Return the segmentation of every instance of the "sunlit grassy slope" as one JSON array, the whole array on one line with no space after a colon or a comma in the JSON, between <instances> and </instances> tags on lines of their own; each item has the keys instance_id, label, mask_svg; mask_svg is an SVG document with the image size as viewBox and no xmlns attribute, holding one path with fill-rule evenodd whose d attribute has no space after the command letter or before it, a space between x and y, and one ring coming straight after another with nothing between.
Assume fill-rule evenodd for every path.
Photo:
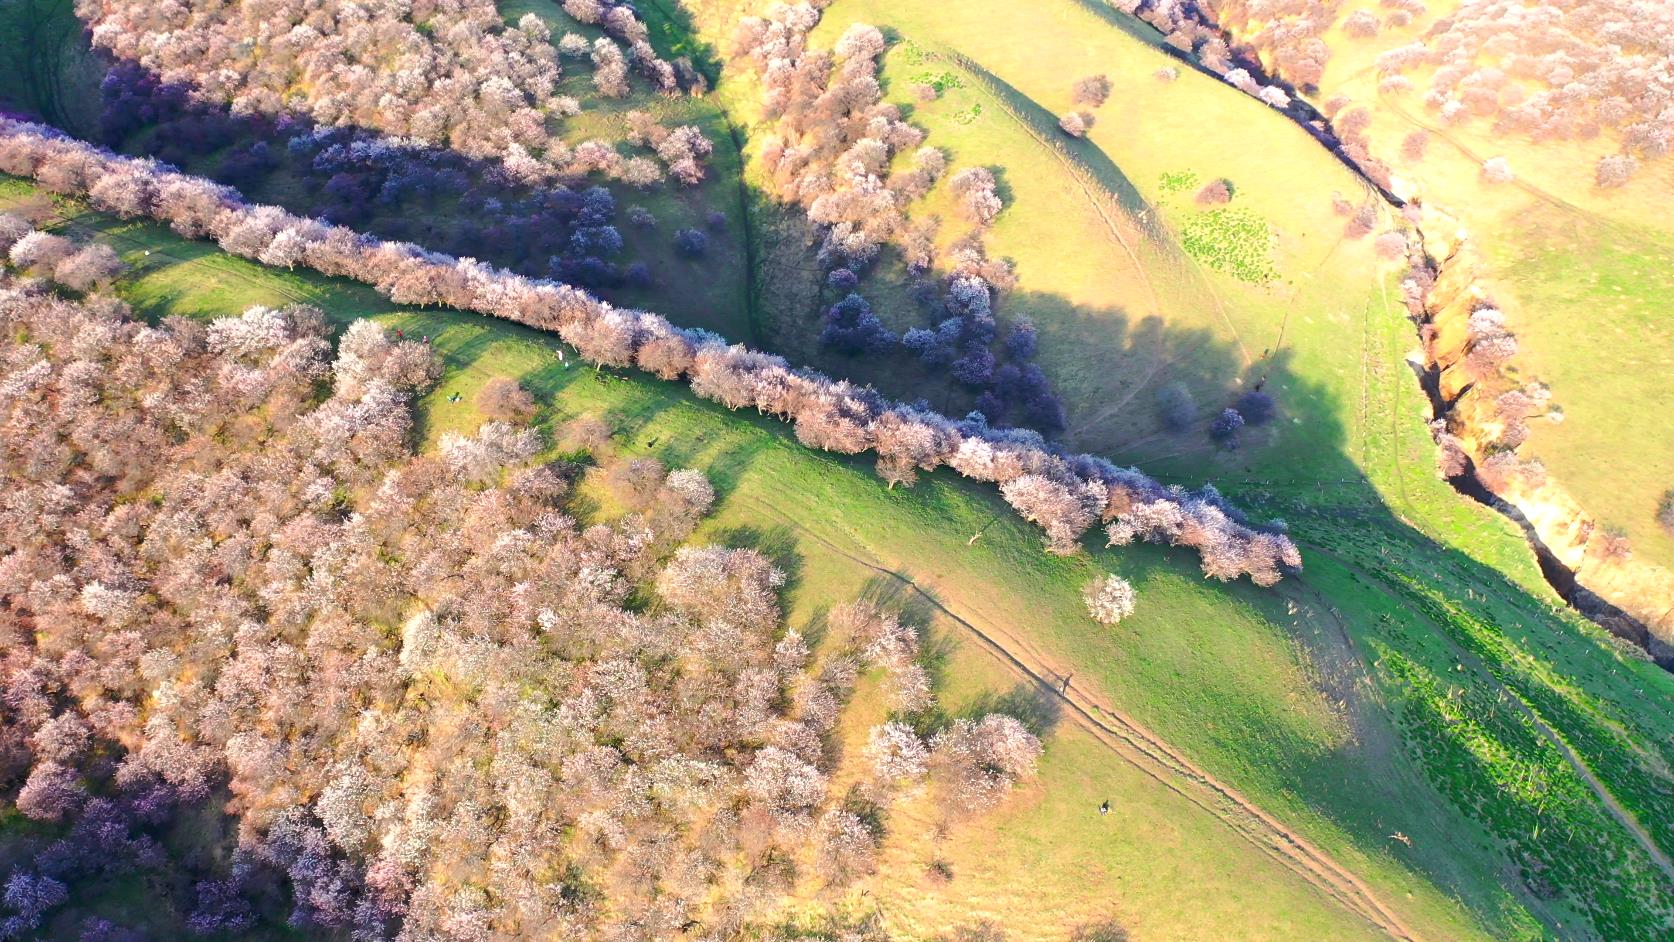
<instances>
[{"instance_id":1,"label":"sunlit grassy slope","mask_svg":"<svg viewBox=\"0 0 1674 942\"><path fill-rule=\"evenodd\" d=\"M1202 582L1190 560L1158 549L1097 551L1066 561L1041 554L1037 537L988 494L935 475L912 489L887 490L862 464L806 452L778 424L724 412L668 384L558 364L551 338L507 324L448 312L400 310L360 286L257 267L152 227L70 210L70 224L118 246L138 271L121 290L146 315L232 313L251 303L317 302L340 321L369 315L431 337L450 365L444 383L422 403L424 439L477 423L472 394L491 375L516 375L540 395L543 425L591 412L612 423L618 448L706 469L724 497L706 536L764 547L790 569L792 623L814 624L825 607L868 590L911 605L931 624L942 694L951 710L1021 688L1031 703L1054 703L1032 678L1055 684L1064 673L1093 716L1122 716L1155 733L1335 857L1425 938L1537 937L1579 917L1571 897L1541 898L1515 875L1527 855L1549 853L1535 826L1617 855L1621 868L1579 859L1580 874L1558 874L1566 888L1645 879L1642 855L1539 730L1554 724L1646 823L1664 798L1669 682L1653 667L1615 657L1591 635L1466 555L1431 544L1386 509L1286 502L1307 555L1308 573L1273 592ZM1238 938L1346 938L1373 935L1372 927L1242 837L1226 820L1188 800L1171 777L1152 778L1066 710L1056 715L1041 778L993 815L935 836L927 810L908 806L894 820L884 868L852 902L880 907L896 927L925 933L982 915L998 919L1019 938L1055 939L1083 921L1116 916L1143 938L1211 938L1236 925ZM1425 474L1415 472L1398 513L1514 560L1516 542L1461 506ZM1140 612L1117 629L1096 628L1080 608L1079 586L1103 569L1126 575L1140 589ZM1374 470L1424 454L1415 435L1402 447L1380 428L1339 432ZM857 737L878 710L863 693L845 729ZM1388 417L1394 374L1369 387L1376 413ZM932 860L948 862L955 878L944 886L926 877ZM999 659L972 631L994 638L1019 660ZM1534 776L1542 790L1506 793L1504 784ZM1511 704L1527 700L1546 722L1536 726ZM3 202L22 200L28 188L11 184ZM1093 812L1107 798L1115 810L1106 818Z\"/></svg>"},{"instance_id":2,"label":"sunlit grassy slope","mask_svg":"<svg viewBox=\"0 0 1674 942\"><path fill-rule=\"evenodd\" d=\"M1659 497L1674 487L1674 424L1660 419L1674 357L1674 330L1664 312L1674 300L1674 226L1667 213L1674 195L1674 160L1644 161L1636 177L1621 189L1601 189L1595 185L1594 163L1617 146L1605 135L1582 140L1539 142L1494 133L1486 121L1447 125L1420 100L1431 73L1412 72L1417 91L1380 96L1374 62L1380 52L1419 39L1431 19L1446 15L1453 4L1441 4L1411 26L1362 41L1335 33L1326 37L1334 53L1318 92L1321 99L1341 94L1373 111L1369 133L1375 153L1393 165L1401 191L1456 216L1489 265L1484 284L1521 341L1519 378L1548 383L1565 421L1536 423L1523 453L1537 457L1586 510L1631 537L1636 556L1674 567L1674 536L1658 527L1654 518ZM1517 179L1511 184L1485 184L1479 174L1483 159L1506 156ZM1418 161L1402 156L1403 138L1420 129L1430 131L1429 147Z\"/></svg>"}]
</instances>

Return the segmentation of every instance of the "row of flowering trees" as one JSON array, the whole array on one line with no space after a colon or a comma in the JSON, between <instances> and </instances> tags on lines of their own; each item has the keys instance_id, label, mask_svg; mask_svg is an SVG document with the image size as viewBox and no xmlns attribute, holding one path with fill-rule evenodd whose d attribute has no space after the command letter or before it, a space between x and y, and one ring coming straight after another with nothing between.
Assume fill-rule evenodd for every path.
<instances>
[{"instance_id":1,"label":"row of flowering trees","mask_svg":"<svg viewBox=\"0 0 1674 942\"><path fill-rule=\"evenodd\" d=\"M840 454L876 453L879 472L892 482L910 483L918 472L947 467L970 479L998 484L1005 499L1026 518L1042 527L1053 552L1074 552L1085 532L1102 522L1114 544L1138 539L1194 547L1200 554L1205 574L1222 580L1247 575L1260 584L1272 584L1301 559L1293 543L1279 531L1251 527L1211 489L1193 495L1092 455L1059 453L1031 431L989 428L980 418L957 421L920 408L888 401L872 390L789 366L782 358L727 342L710 332L675 327L660 315L613 306L571 286L517 276L470 259L454 259L404 243L384 242L267 206L245 204L235 191L148 161L120 157L40 125L0 119L0 171L33 178L56 193L85 195L96 208L128 217L150 216L166 222L184 237L213 239L231 253L281 267L301 266L370 284L399 304L446 306L495 316L556 333L591 362L610 367L637 367L667 380L684 379L697 395L733 409L750 407L792 422L800 442Z\"/></svg>"}]
</instances>

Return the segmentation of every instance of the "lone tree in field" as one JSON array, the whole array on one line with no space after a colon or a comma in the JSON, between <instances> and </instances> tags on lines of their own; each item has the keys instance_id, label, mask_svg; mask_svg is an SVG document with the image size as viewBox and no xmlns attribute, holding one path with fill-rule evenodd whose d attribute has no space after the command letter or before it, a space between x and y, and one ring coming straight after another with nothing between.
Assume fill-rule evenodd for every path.
<instances>
[{"instance_id":1,"label":"lone tree in field","mask_svg":"<svg viewBox=\"0 0 1674 942\"><path fill-rule=\"evenodd\" d=\"M1260 425L1272 419L1276 411L1276 403L1271 395L1259 390L1251 390L1238 397L1234 407L1250 426Z\"/></svg>"},{"instance_id":2,"label":"lone tree in field","mask_svg":"<svg viewBox=\"0 0 1674 942\"><path fill-rule=\"evenodd\" d=\"M1601 188L1611 188L1618 187L1628 182L1638 168L1638 162L1633 156L1626 154L1613 154L1602 157L1596 166L1595 176L1597 185Z\"/></svg>"},{"instance_id":3,"label":"lone tree in field","mask_svg":"<svg viewBox=\"0 0 1674 942\"><path fill-rule=\"evenodd\" d=\"M1115 625L1134 612L1137 594L1130 583L1111 573L1088 584L1083 593L1091 617L1102 625Z\"/></svg>"},{"instance_id":4,"label":"lone tree in field","mask_svg":"<svg viewBox=\"0 0 1674 942\"><path fill-rule=\"evenodd\" d=\"M1232 197L1232 188L1226 180L1220 179L1211 182L1198 191L1195 198L1198 205L1211 206L1216 206L1228 204Z\"/></svg>"},{"instance_id":5,"label":"lone tree in field","mask_svg":"<svg viewBox=\"0 0 1674 942\"><path fill-rule=\"evenodd\" d=\"M1107 100L1112 88L1110 80L1102 74L1085 77L1077 82L1074 87L1073 98L1076 104L1094 108L1102 106Z\"/></svg>"},{"instance_id":6,"label":"lone tree in field","mask_svg":"<svg viewBox=\"0 0 1674 942\"><path fill-rule=\"evenodd\" d=\"M681 254L690 258L699 258L706 254L708 247L708 238L702 231L690 228L678 230L674 240L676 250Z\"/></svg>"},{"instance_id":7,"label":"lone tree in field","mask_svg":"<svg viewBox=\"0 0 1674 942\"><path fill-rule=\"evenodd\" d=\"M1245 425L1245 419L1236 409L1228 408L1222 411L1212 422L1209 429L1209 434L1212 440L1229 448L1236 448L1238 431Z\"/></svg>"},{"instance_id":8,"label":"lone tree in field","mask_svg":"<svg viewBox=\"0 0 1674 942\"><path fill-rule=\"evenodd\" d=\"M1429 134L1421 129L1410 133L1403 139L1401 150L1403 157L1410 162L1417 162L1423 159L1427 151L1429 139Z\"/></svg>"},{"instance_id":9,"label":"lone tree in field","mask_svg":"<svg viewBox=\"0 0 1674 942\"><path fill-rule=\"evenodd\" d=\"M492 377L483 387L476 398L477 407L489 418L504 421L526 421L536 410L535 398L515 380L504 376Z\"/></svg>"},{"instance_id":10,"label":"lone tree in field","mask_svg":"<svg viewBox=\"0 0 1674 942\"><path fill-rule=\"evenodd\" d=\"M1084 137L1087 132L1095 124L1095 117L1089 112L1082 111L1078 112L1069 112L1060 117L1059 124L1060 129L1070 136L1076 138Z\"/></svg>"},{"instance_id":11,"label":"lone tree in field","mask_svg":"<svg viewBox=\"0 0 1674 942\"><path fill-rule=\"evenodd\" d=\"M1171 432L1181 432L1190 428L1198 419L1199 407L1188 387L1179 382L1173 382L1161 388L1156 395L1158 415L1165 427Z\"/></svg>"},{"instance_id":12,"label":"lone tree in field","mask_svg":"<svg viewBox=\"0 0 1674 942\"><path fill-rule=\"evenodd\" d=\"M1486 182L1496 184L1510 183L1515 177L1507 159L1502 156L1486 159L1481 166L1481 178Z\"/></svg>"}]
</instances>

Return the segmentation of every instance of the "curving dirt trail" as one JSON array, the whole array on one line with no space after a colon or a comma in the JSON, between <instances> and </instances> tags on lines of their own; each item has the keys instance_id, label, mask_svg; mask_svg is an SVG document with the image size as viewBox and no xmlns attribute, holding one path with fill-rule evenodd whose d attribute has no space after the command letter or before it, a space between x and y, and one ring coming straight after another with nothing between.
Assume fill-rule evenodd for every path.
<instances>
[{"instance_id":1,"label":"curving dirt trail","mask_svg":"<svg viewBox=\"0 0 1674 942\"><path fill-rule=\"evenodd\" d=\"M831 551L888 578L948 618L1010 669L1019 678L1050 694L1064 707L1064 715L1151 779L1210 814L1323 894L1392 938L1412 942L1422 938L1358 876L1229 785L1211 775L1146 727L1095 695L1076 687L1066 690L1052 679L1064 676L1024 636L1001 625L979 625L956 612L914 580L855 549L846 548L767 502L756 499L751 503Z\"/></svg>"}]
</instances>

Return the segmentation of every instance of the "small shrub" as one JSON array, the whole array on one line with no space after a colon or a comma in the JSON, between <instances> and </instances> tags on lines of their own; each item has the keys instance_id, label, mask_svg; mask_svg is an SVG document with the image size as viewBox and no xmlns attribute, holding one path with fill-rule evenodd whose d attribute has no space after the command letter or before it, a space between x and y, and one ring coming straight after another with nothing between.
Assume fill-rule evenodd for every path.
<instances>
[{"instance_id":1,"label":"small shrub","mask_svg":"<svg viewBox=\"0 0 1674 942\"><path fill-rule=\"evenodd\" d=\"M1130 936L1126 929L1114 920L1103 920L1077 927L1070 936L1070 942L1129 942Z\"/></svg>"},{"instance_id":2,"label":"small shrub","mask_svg":"<svg viewBox=\"0 0 1674 942\"><path fill-rule=\"evenodd\" d=\"M523 421L532 416L536 408L534 397L515 380L504 376L495 376L484 385L476 398L477 407L488 417L502 421Z\"/></svg>"},{"instance_id":3,"label":"small shrub","mask_svg":"<svg viewBox=\"0 0 1674 942\"><path fill-rule=\"evenodd\" d=\"M1238 433L1245 423L1244 417L1235 409L1226 408L1210 423L1209 434L1212 440L1228 447L1236 447Z\"/></svg>"},{"instance_id":4,"label":"small shrub","mask_svg":"<svg viewBox=\"0 0 1674 942\"><path fill-rule=\"evenodd\" d=\"M1638 168L1638 162L1633 156L1626 154L1612 154L1601 158L1596 167L1596 183L1601 188L1612 188L1622 186L1631 178Z\"/></svg>"},{"instance_id":5,"label":"small shrub","mask_svg":"<svg viewBox=\"0 0 1674 942\"><path fill-rule=\"evenodd\" d=\"M1229 203L1233 195L1231 187L1227 181L1223 179L1213 181L1200 189L1196 195L1196 201L1199 205L1210 206L1220 206Z\"/></svg>"},{"instance_id":6,"label":"small shrub","mask_svg":"<svg viewBox=\"0 0 1674 942\"><path fill-rule=\"evenodd\" d=\"M1235 404L1236 410L1244 419L1247 424L1254 426L1262 425L1273 418L1276 410L1275 400L1270 394L1259 390L1250 390L1239 397Z\"/></svg>"},{"instance_id":7,"label":"small shrub","mask_svg":"<svg viewBox=\"0 0 1674 942\"><path fill-rule=\"evenodd\" d=\"M1073 138L1082 138L1095 123L1094 117L1091 113L1083 111L1081 112L1070 112L1061 116L1059 120L1059 126L1062 131Z\"/></svg>"},{"instance_id":8,"label":"small shrub","mask_svg":"<svg viewBox=\"0 0 1674 942\"><path fill-rule=\"evenodd\" d=\"M1674 538L1674 489L1670 489L1664 493L1659 503L1656 520L1665 532Z\"/></svg>"},{"instance_id":9,"label":"small shrub","mask_svg":"<svg viewBox=\"0 0 1674 942\"><path fill-rule=\"evenodd\" d=\"M1156 395L1156 403L1159 417L1166 429L1177 433L1188 429L1198 420L1199 408L1191 392L1183 383L1173 382L1159 389Z\"/></svg>"},{"instance_id":10,"label":"small shrub","mask_svg":"<svg viewBox=\"0 0 1674 942\"><path fill-rule=\"evenodd\" d=\"M1481 178L1486 182L1494 184L1502 184L1512 182L1515 177L1507 159L1502 156L1486 159L1481 166Z\"/></svg>"},{"instance_id":11,"label":"small shrub","mask_svg":"<svg viewBox=\"0 0 1674 942\"><path fill-rule=\"evenodd\" d=\"M1102 106L1107 100L1112 88L1110 80L1104 75L1100 74L1081 79L1074 86L1073 97L1076 104L1096 108Z\"/></svg>"},{"instance_id":12,"label":"small shrub","mask_svg":"<svg viewBox=\"0 0 1674 942\"><path fill-rule=\"evenodd\" d=\"M1097 622L1104 625L1115 625L1134 612L1137 595L1131 584L1125 580L1112 574L1095 580L1087 585L1083 594L1090 615Z\"/></svg>"},{"instance_id":13,"label":"small shrub","mask_svg":"<svg viewBox=\"0 0 1674 942\"><path fill-rule=\"evenodd\" d=\"M688 228L679 230L675 235L674 244L677 251L681 254L690 258L698 258L706 255L709 240L706 234L699 230Z\"/></svg>"},{"instance_id":14,"label":"small shrub","mask_svg":"<svg viewBox=\"0 0 1674 942\"><path fill-rule=\"evenodd\" d=\"M1416 162L1423 159L1427 151L1429 140L1429 133L1422 130L1415 130L1407 135L1403 140L1401 150L1403 157L1410 162Z\"/></svg>"}]
</instances>

